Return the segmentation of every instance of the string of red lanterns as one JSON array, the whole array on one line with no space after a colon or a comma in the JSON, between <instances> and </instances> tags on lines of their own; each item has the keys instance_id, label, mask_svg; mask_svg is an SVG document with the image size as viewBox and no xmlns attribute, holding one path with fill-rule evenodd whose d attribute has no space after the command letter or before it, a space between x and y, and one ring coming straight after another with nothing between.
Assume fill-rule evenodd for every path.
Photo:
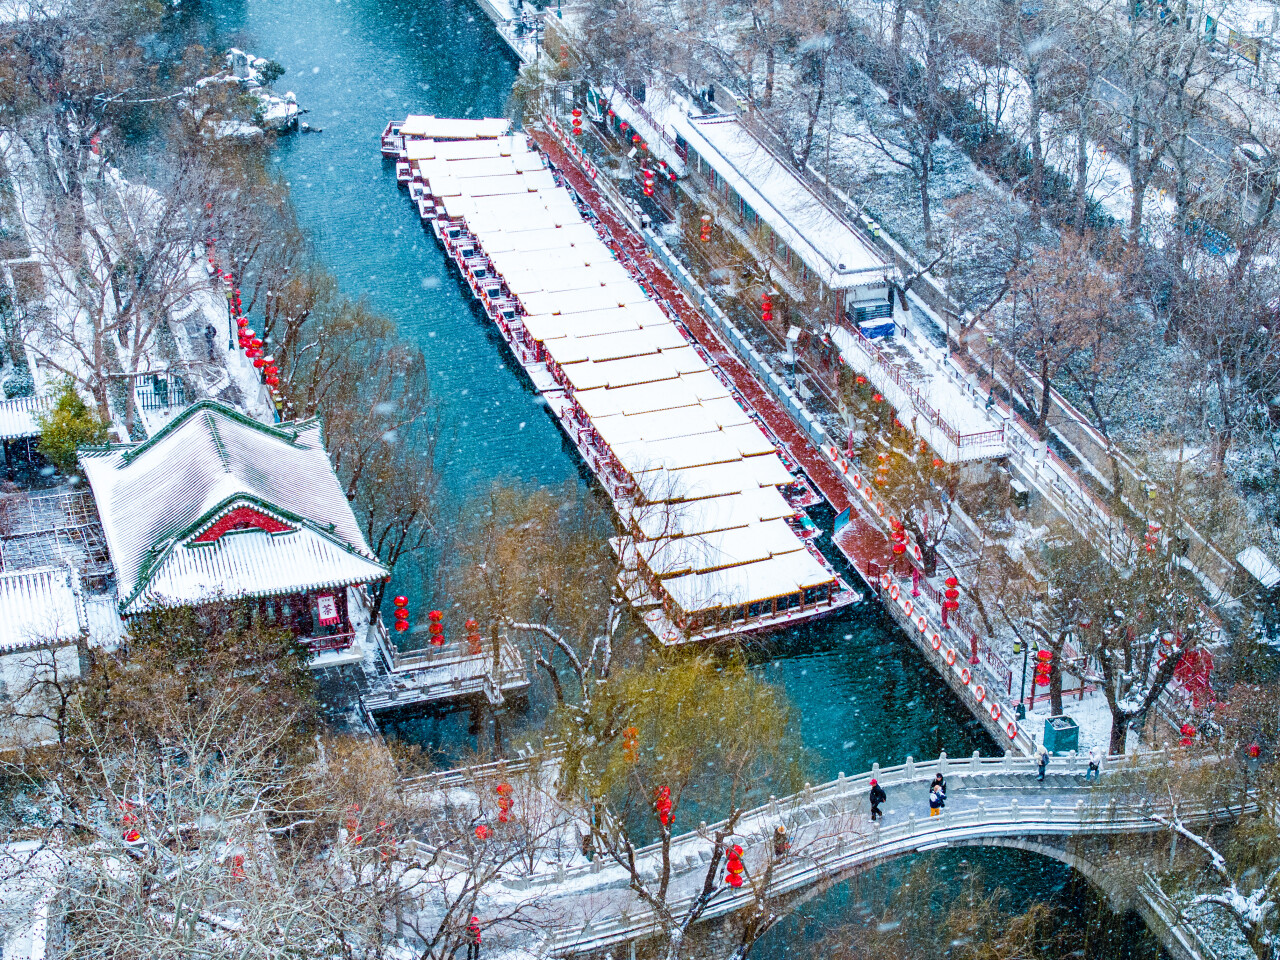
<instances>
[{"instance_id":1,"label":"string of red lanterns","mask_svg":"<svg viewBox=\"0 0 1280 960\"><path fill-rule=\"evenodd\" d=\"M740 845L735 844L726 851L727 862L725 880L726 884L735 889L742 888L744 881L743 875L745 868L742 859L743 849Z\"/></svg>"},{"instance_id":2,"label":"string of red lanterns","mask_svg":"<svg viewBox=\"0 0 1280 960\"><path fill-rule=\"evenodd\" d=\"M583 132L582 125L582 110L576 107L571 110L572 118L572 131L574 136L581 136Z\"/></svg>"},{"instance_id":3,"label":"string of red lanterns","mask_svg":"<svg viewBox=\"0 0 1280 960\"><path fill-rule=\"evenodd\" d=\"M768 323L772 321L773 317L773 304L770 294L766 292L762 296L761 318L763 322Z\"/></svg>"},{"instance_id":4,"label":"string of red lanterns","mask_svg":"<svg viewBox=\"0 0 1280 960\"><path fill-rule=\"evenodd\" d=\"M482 642L477 621L473 618L469 618L465 623L466 635L469 653L473 655L479 655L482 651Z\"/></svg>"},{"instance_id":5,"label":"string of red lanterns","mask_svg":"<svg viewBox=\"0 0 1280 960\"><path fill-rule=\"evenodd\" d=\"M395 630L398 632L405 632L409 627L408 619L409 615L407 608L408 598L402 595L398 595L393 599L394 611L394 618Z\"/></svg>"},{"instance_id":6,"label":"string of red lanterns","mask_svg":"<svg viewBox=\"0 0 1280 960\"><path fill-rule=\"evenodd\" d=\"M443 614L441 610L431 610L428 615L429 625L430 643L434 646L439 647L444 645L444 629L442 624Z\"/></svg>"},{"instance_id":7,"label":"string of red lanterns","mask_svg":"<svg viewBox=\"0 0 1280 960\"><path fill-rule=\"evenodd\" d=\"M659 820L663 827L669 827L673 819L672 811L673 805L670 795L670 788L664 785L659 787L655 793L656 797L654 806Z\"/></svg>"},{"instance_id":8,"label":"string of red lanterns","mask_svg":"<svg viewBox=\"0 0 1280 960\"><path fill-rule=\"evenodd\" d=\"M712 222L711 224L712 217L708 214L701 215L700 238L701 242L709 242L711 238L710 234Z\"/></svg>"},{"instance_id":9,"label":"string of red lanterns","mask_svg":"<svg viewBox=\"0 0 1280 960\"><path fill-rule=\"evenodd\" d=\"M509 783L504 782L499 784L494 788L495 792L498 796L499 816L499 822L504 824L510 822L512 818L512 810L514 802L512 797L513 789Z\"/></svg>"}]
</instances>

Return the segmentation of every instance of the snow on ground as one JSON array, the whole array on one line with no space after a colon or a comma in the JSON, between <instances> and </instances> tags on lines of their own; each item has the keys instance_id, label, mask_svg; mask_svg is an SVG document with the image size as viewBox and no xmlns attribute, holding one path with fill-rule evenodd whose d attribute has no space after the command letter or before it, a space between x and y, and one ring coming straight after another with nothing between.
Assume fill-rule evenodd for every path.
<instances>
[{"instance_id":1,"label":"snow on ground","mask_svg":"<svg viewBox=\"0 0 1280 960\"><path fill-rule=\"evenodd\" d=\"M1005 453L1004 443L995 438L979 447L968 445L961 448L933 420L940 420L961 436L999 430L1002 423L976 404L968 393L948 374L941 351L918 340L909 329L900 326L896 337L875 341L881 356L896 368L901 379L910 384L917 394L914 398L873 359L866 344L845 329L832 327L827 332L850 367L867 377L898 411L899 419L928 443L945 460L952 463L975 458L975 452L990 458ZM926 404L931 410L920 409Z\"/></svg>"}]
</instances>

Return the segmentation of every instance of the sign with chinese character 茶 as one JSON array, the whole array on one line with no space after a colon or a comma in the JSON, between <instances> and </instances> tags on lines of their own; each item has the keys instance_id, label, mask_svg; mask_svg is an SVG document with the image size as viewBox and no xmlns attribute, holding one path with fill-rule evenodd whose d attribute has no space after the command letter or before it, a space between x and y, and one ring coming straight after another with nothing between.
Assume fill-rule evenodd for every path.
<instances>
[{"instance_id":1,"label":"sign with chinese character \u8336","mask_svg":"<svg viewBox=\"0 0 1280 960\"><path fill-rule=\"evenodd\" d=\"M320 595L316 598L320 624L327 626L337 624L340 619L336 597L332 595Z\"/></svg>"}]
</instances>

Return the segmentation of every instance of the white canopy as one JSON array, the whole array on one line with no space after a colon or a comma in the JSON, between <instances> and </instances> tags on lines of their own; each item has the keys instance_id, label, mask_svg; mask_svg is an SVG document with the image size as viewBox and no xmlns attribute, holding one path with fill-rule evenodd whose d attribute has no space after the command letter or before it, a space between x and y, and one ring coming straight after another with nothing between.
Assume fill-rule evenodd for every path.
<instances>
[{"instance_id":1,"label":"white canopy","mask_svg":"<svg viewBox=\"0 0 1280 960\"><path fill-rule=\"evenodd\" d=\"M429 115L410 115L400 126L399 133L406 138L421 138L437 140L480 140L499 138L510 131L510 120L503 118L466 119L437 117Z\"/></svg>"}]
</instances>

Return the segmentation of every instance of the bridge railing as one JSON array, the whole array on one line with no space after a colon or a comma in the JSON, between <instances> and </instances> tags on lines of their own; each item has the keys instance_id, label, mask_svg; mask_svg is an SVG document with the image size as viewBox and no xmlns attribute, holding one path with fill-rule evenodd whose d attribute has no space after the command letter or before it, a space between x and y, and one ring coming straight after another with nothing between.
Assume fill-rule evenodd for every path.
<instances>
[{"instance_id":1,"label":"bridge railing","mask_svg":"<svg viewBox=\"0 0 1280 960\"><path fill-rule=\"evenodd\" d=\"M996 805L979 804L976 808L919 819L913 815L891 826L867 825L866 832L828 837L776 866L767 894L772 899L819 884L835 882L874 862L946 843L971 843L988 838L1078 834L1083 833L1156 832L1168 829L1152 816L1169 813L1170 803L1129 802L1110 797L1107 802L1041 803L1021 804L1016 800ZM563 957L600 949L661 931L655 912L635 902L634 909L623 908L614 916L555 929L543 942L544 953ZM749 907L760 893L750 882L737 891L725 887L713 899L702 916L704 922ZM1183 822L1193 823L1250 812L1256 804L1225 809L1220 807L1178 808ZM743 859L758 868L768 854L769 836L750 844ZM693 895L668 904L671 913L679 917L692 904ZM706 870L701 861L678 872Z\"/></svg>"},{"instance_id":2,"label":"bridge railing","mask_svg":"<svg viewBox=\"0 0 1280 960\"><path fill-rule=\"evenodd\" d=\"M1038 765L1036 758L1007 754L1002 757L984 757L975 752L968 758L948 758L944 752L936 759L918 762L909 756L903 764L881 767L877 764L869 771L849 778L842 773L834 780L818 785L808 785L799 793L783 798L775 798L740 815L735 836L746 836L754 824L767 823L771 832L775 824L795 817L798 811L833 804L846 809L852 804L866 804L872 778L888 791L914 783L928 783L938 773L951 777L1011 775L1035 776ZM506 885L517 890L556 886L577 878L619 869L612 861L600 858L591 863L508 880ZM683 851L705 848L711 835L727 827L726 819L671 837L672 861L677 861L688 855ZM1112 756L1103 761L1103 773L1133 769L1162 763L1166 756L1164 750L1143 754L1136 763L1132 757ZM1048 770L1049 777L1078 776L1087 770L1087 756L1052 757ZM636 849L636 861L647 869L650 861L657 862L661 854L661 843L654 843Z\"/></svg>"}]
</instances>

